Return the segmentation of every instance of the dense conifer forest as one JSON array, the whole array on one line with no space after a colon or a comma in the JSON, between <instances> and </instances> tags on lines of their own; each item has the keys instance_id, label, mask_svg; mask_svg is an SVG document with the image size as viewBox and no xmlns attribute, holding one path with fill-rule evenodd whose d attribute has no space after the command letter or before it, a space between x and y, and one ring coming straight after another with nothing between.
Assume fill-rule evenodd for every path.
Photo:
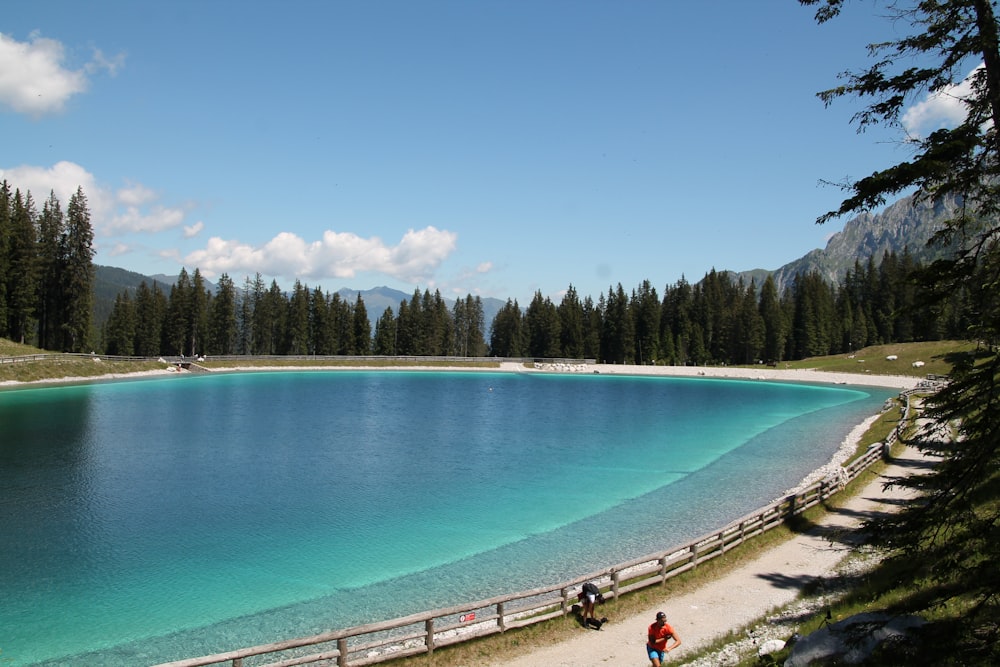
<instances>
[{"instance_id":1,"label":"dense conifer forest","mask_svg":"<svg viewBox=\"0 0 1000 667\"><path fill-rule=\"evenodd\" d=\"M54 193L50 193L39 212L30 192L12 188L5 179L0 185L0 335L20 343L30 343L49 350L79 352L91 349L94 271L93 263L93 234L87 200L81 187L71 196L65 213Z\"/></svg>"},{"instance_id":2,"label":"dense conifer forest","mask_svg":"<svg viewBox=\"0 0 1000 667\"><path fill-rule=\"evenodd\" d=\"M163 355L375 355L594 359L604 363L689 365L770 363L855 350L867 345L960 338L968 327L968 306L961 290L929 309L911 276L924 268L905 251L856 262L839 283L832 283L815 272L799 273L780 294L770 275L760 285L725 272L711 271L694 285L682 279L660 291L647 279L627 293L621 283L596 297L579 295L571 284L557 304L538 291L526 307L509 298L490 323L485 322L481 298L468 295L449 307L438 291L415 290L411 298L371 319L361 296L352 302L297 281L289 292L257 275L238 286L224 273L210 290L197 268L190 274L184 268L171 286L142 282L136 290L119 291L107 320L92 325L93 296L92 233L83 189L73 195L65 215L53 193L38 213L30 192L22 193L3 182L0 197L0 335L51 350L151 357Z\"/></svg>"}]
</instances>

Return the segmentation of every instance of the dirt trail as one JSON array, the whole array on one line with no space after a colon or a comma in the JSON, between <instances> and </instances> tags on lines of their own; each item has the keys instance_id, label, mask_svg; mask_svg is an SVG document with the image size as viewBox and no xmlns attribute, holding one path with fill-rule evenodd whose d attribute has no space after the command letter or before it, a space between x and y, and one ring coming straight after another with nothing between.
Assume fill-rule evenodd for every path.
<instances>
[{"instance_id":1,"label":"dirt trail","mask_svg":"<svg viewBox=\"0 0 1000 667\"><path fill-rule=\"evenodd\" d=\"M865 517L888 511L912 494L900 488L883 489L886 479L925 469L931 464L915 450L908 447L883 473L837 511L827 513L816 527L785 543L764 551L753 561L684 595L666 597L664 601L632 617L611 619L600 632L581 628L578 637L538 649L526 655L486 663L504 667L569 666L639 667L650 664L644 652L646 630L658 610L664 610L684 645L667 656L667 664L683 664L687 655L732 630L737 629L794 600L810 582L831 572L850 550L856 536L851 534Z\"/></svg>"}]
</instances>

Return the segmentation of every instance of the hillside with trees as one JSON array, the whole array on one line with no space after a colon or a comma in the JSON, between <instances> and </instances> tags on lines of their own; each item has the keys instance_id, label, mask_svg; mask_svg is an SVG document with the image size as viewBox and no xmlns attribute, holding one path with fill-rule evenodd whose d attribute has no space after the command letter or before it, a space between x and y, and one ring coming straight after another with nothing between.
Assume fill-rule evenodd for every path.
<instances>
[{"instance_id":1,"label":"hillside with trees","mask_svg":"<svg viewBox=\"0 0 1000 667\"><path fill-rule=\"evenodd\" d=\"M0 183L0 335L20 343L32 343L49 350L79 352L91 349L91 328L94 296L93 233L87 199L81 187L72 195L64 214L60 200L51 192L39 212L30 192L13 189L6 180Z\"/></svg>"},{"instance_id":2,"label":"hillside with trees","mask_svg":"<svg viewBox=\"0 0 1000 667\"><path fill-rule=\"evenodd\" d=\"M82 189L74 197L65 216L53 194L37 213L31 195L5 186L0 215L0 272L3 336L49 349L141 357L219 355L353 355L559 358L592 359L607 363L689 365L770 363L857 350L867 345L960 338L969 324L967 292L959 289L931 307L915 307L925 300L910 276L927 267L908 252L912 241L925 241L954 207L927 208L906 197L880 214L859 216L832 238L827 247L773 272L734 273L711 271L695 284L683 278L659 290L650 279L628 289L618 283L597 296L580 295L571 283L558 304L538 292L527 305L508 299L488 322L482 298L470 295L448 303L439 292L417 291L372 313L361 292L329 292L296 281L289 293L258 274L238 285L225 273L214 284L206 281L196 267L190 275L184 268L172 284L111 267L100 267L100 281L94 281L92 234ZM884 248L882 255L855 259L864 248Z\"/></svg>"}]
</instances>

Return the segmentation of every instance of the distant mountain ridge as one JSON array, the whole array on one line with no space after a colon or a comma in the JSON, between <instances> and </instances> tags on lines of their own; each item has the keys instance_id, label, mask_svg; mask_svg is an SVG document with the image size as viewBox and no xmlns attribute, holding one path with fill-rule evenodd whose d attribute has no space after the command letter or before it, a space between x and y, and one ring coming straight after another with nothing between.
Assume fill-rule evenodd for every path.
<instances>
[{"instance_id":1,"label":"distant mountain ridge","mask_svg":"<svg viewBox=\"0 0 1000 667\"><path fill-rule=\"evenodd\" d=\"M779 292L790 286L796 274L806 271L816 271L830 282L839 282L858 260L865 264L870 256L878 266L885 251L900 253L906 248L915 260L926 263L940 256L944 250L927 248L927 243L933 234L942 228L945 220L955 215L961 202L954 198L933 204L917 201L911 196L902 198L878 213L862 213L847 222L842 230L833 234L824 249L817 249L774 270L758 269L731 273L743 278L747 284L752 278L759 287L768 274L774 275ZM124 290L134 291L144 280L151 286L155 280L167 294L178 278L162 275L147 276L115 267L96 266L95 321L99 326L107 319L117 295ZM412 300L412 294L384 286L363 290L344 287L336 291L342 298L353 304L360 294L372 324L389 308L398 314L400 302ZM486 329L507 300L492 297L482 297ZM216 285L206 280L206 287L214 292ZM443 298L451 309L455 300ZM596 301L600 295L581 295L591 297Z\"/></svg>"},{"instance_id":2,"label":"distant mountain ridge","mask_svg":"<svg viewBox=\"0 0 1000 667\"><path fill-rule=\"evenodd\" d=\"M824 249L816 249L772 272L779 292L789 286L796 275L803 272L816 271L828 281L839 282L859 259L864 265L871 256L877 267L886 251L901 254L907 249L914 260L925 264L940 257L947 249L928 248L927 244L931 237L944 226L944 221L956 215L961 202L958 198L948 198L933 204L908 195L877 213L863 213L849 220L840 231L833 234ZM746 282L754 276L758 286L769 272L765 270L740 272Z\"/></svg>"}]
</instances>

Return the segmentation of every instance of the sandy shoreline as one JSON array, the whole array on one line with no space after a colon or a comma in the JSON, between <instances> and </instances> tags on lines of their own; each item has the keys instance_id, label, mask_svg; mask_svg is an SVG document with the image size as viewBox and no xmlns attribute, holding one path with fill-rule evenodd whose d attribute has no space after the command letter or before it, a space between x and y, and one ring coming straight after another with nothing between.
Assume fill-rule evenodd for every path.
<instances>
[{"instance_id":1,"label":"sandy shoreline","mask_svg":"<svg viewBox=\"0 0 1000 667\"><path fill-rule=\"evenodd\" d=\"M908 376L860 374L819 371L808 369L794 369L722 367L613 365L609 364L537 364L535 368L529 368L518 362L505 361L495 368L451 366L400 366L384 367L362 366L264 366L215 368L208 372L316 371L363 370L376 372L382 370L450 370L467 372L515 372L522 373L545 372L582 373L676 377L699 377L823 384L885 387L903 390L915 388L921 382L921 378ZM167 364L164 369L131 373L111 373L98 376L50 378L27 382L10 380L0 382L0 387L33 386L47 384L70 384L136 378L147 376L182 376L192 373L185 370L177 371L173 365Z\"/></svg>"}]
</instances>

